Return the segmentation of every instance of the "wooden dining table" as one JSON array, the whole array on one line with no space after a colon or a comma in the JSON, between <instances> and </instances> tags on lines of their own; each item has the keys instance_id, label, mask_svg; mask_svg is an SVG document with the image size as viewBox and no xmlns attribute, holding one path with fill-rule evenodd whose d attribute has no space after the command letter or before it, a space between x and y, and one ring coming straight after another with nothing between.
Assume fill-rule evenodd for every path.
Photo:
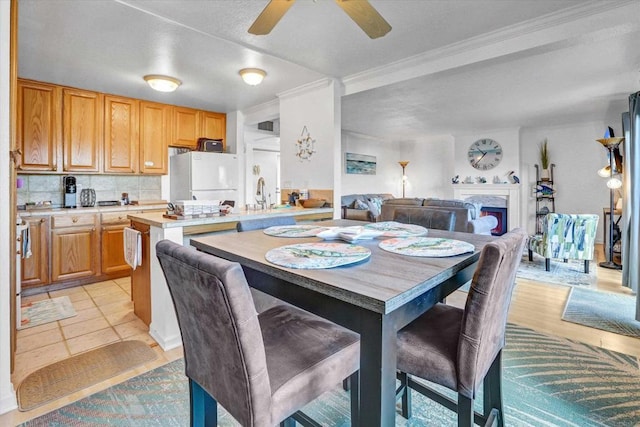
<instances>
[{"instance_id":1,"label":"wooden dining table","mask_svg":"<svg viewBox=\"0 0 640 427\"><path fill-rule=\"evenodd\" d=\"M395 425L396 406L396 336L398 331L472 278L482 247L496 238L491 236L436 230L428 230L428 237L445 237L474 244L474 252L450 257L416 257L388 252L377 247L382 238L359 241L355 243L371 250L370 258L357 264L325 269L295 269L278 266L266 260L265 255L269 250L290 244L322 241L319 237L289 238L269 236L261 230L240 233L223 233L191 240L191 245L201 251L241 264L250 286L332 321L360 334L361 341L360 362L360 417L353 424L367 427ZM320 226L341 226L364 225L356 221L334 220L313 223Z\"/></svg>"}]
</instances>

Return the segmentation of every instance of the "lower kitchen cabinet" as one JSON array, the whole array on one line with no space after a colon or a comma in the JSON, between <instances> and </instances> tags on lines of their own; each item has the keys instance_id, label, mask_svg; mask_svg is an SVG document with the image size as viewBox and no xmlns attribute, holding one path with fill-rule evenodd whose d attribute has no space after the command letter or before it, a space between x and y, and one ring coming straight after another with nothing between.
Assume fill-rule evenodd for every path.
<instances>
[{"instance_id":1,"label":"lower kitchen cabinet","mask_svg":"<svg viewBox=\"0 0 640 427\"><path fill-rule=\"evenodd\" d=\"M138 266L132 273L131 278L131 295L134 306L134 314L143 321L146 325L150 325L151 321L151 304L150 275L151 271L150 267L151 263L150 258L150 226L145 224L134 222L131 227L141 232L142 242L142 265Z\"/></svg>"},{"instance_id":2,"label":"lower kitchen cabinet","mask_svg":"<svg viewBox=\"0 0 640 427\"><path fill-rule=\"evenodd\" d=\"M54 216L52 220L51 243L51 278L52 282L71 280L100 274L98 258L99 250L95 214L88 215L74 215Z\"/></svg>"},{"instance_id":3,"label":"lower kitchen cabinet","mask_svg":"<svg viewBox=\"0 0 640 427\"><path fill-rule=\"evenodd\" d=\"M29 227L30 237L31 256L27 258L22 258L21 271L21 280L22 288L25 289L46 285L49 283L49 242L50 220L49 216L33 217L25 220Z\"/></svg>"},{"instance_id":4,"label":"lower kitchen cabinet","mask_svg":"<svg viewBox=\"0 0 640 427\"><path fill-rule=\"evenodd\" d=\"M102 274L112 274L129 272L131 270L130 266L126 263L124 255L124 229L130 222L127 218L126 212L120 213L102 214L101 243L101 266Z\"/></svg>"}]
</instances>

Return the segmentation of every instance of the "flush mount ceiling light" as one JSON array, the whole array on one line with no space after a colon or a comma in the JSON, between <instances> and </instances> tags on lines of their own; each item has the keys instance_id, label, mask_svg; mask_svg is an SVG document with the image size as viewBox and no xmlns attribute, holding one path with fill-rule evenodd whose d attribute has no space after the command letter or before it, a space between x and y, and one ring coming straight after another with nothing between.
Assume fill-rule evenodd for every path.
<instances>
[{"instance_id":1,"label":"flush mount ceiling light","mask_svg":"<svg viewBox=\"0 0 640 427\"><path fill-rule=\"evenodd\" d=\"M149 85L153 89L157 91L164 92L173 92L180 86L182 82L175 78L167 76L159 75L147 75L143 78Z\"/></svg>"},{"instance_id":2,"label":"flush mount ceiling light","mask_svg":"<svg viewBox=\"0 0 640 427\"><path fill-rule=\"evenodd\" d=\"M266 75L266 73L264 70L256 68L247 68L239 70L239 73L245 83L254 86L260 84L263 80Z\"/></svg>"}]
</instances>

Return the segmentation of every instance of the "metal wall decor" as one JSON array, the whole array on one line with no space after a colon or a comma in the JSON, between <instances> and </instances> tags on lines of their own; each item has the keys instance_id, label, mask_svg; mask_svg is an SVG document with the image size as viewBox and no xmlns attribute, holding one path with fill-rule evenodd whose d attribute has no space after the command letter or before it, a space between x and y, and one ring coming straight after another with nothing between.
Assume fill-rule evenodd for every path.
<instances>
[{"instance_id":1,"label":"metal wall decor","mask_svg":"<svg viewBox=\"0 0 640 427\"><path fill-rule=\"evenodd\" d=\"M296 143L297 151L296 155L301 161L306 160L310 160L311 156L316 152L314 147L315 143L315 139L312 138L306 126L304 126L302 131L301 136Z\"/></svg>"}]
</instances>

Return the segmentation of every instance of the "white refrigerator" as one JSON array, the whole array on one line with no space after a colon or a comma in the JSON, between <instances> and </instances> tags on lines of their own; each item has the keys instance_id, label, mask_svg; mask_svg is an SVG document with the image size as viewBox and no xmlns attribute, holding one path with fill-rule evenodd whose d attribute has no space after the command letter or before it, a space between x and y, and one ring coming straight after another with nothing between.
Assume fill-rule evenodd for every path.
<instances>
[{"instance_id":1,"label":"white refrigerator","mask_svg":"<svg viewBox=\"0 0 640 427\"><path fill-rule=\"evenodd\" d=\"M170 157L170 201L187 200L217 200L221 202L228 200L239 203L238 194L239 168L237 155L233 154L192 151L191 152L174 155Z\"/></svg>"}]
</instances>

